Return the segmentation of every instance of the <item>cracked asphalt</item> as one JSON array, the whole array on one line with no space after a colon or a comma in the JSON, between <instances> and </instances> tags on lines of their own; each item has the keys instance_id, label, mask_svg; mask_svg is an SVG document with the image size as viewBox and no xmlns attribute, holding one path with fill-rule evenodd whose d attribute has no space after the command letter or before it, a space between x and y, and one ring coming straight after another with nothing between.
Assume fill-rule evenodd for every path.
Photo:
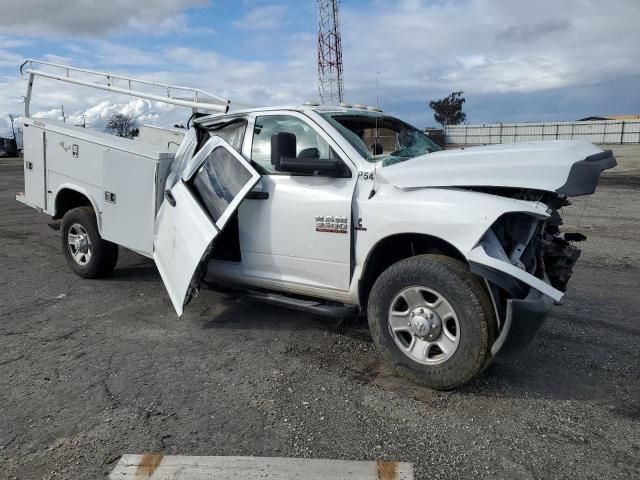
<instances>
[{"instance_id":1,"label":"cracked asphalt","mask_svg":"<svg viewBox=\"0 0 640 480\"><path fill-rule=\"evenodd\" d=\"M0 479L92 479L107 476L123 453L281 456L413 462L417 478L601 478L618 479L640 478L640 294L640 146L615 149L622 166L605 176L597 194L564 210L567 223L589 236L564 305L555 309L536 341L516 358L499 358L481 377L459 390L443 393L418 387L395 375L380 360L362 321L336 321L204 291L187 309L183 319L176 318L152 261L122 250L116 273L104 281L82 280L69 271L61 254L59 234L46 227L47 218L14 201L15 192L23 189L21 159L0 159Z\"/></svg>"}]
</instances>

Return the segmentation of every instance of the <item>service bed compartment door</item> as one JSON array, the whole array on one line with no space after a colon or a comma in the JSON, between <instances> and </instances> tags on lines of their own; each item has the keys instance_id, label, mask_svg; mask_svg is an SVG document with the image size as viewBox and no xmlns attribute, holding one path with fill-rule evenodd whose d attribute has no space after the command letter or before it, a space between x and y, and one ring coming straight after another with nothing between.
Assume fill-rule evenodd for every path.
<instances>
[{"instance_id":1,"label":"service bed compartment door","mask_svg":"<svg viewBox=\"0 0 640 480\"><path fill-rule=\"evenodd\" d=\"M46 142L46 133L43 129L30 125L26 125L23 131L24 157L25 187L25 200L30 206L43 209L47 209L46 200L46 152L45 146Z\"/></svg>"},{"instance_id":2,"label":"service bed compartment door","mask_svg":"<svg viewBox=\"0 0 640 480\"><path fill-rule=\"evenodd\" d=\"M154 220L156 209L156 198L155 183L159 161L138 157L130 153L114 150L106 150L103 155L103 173L102 236L105 239L127 248L150 256L153 251L153 242Z\"/></svg>"},{"instance_id":3,"label":"service bed compartment door","mask_svg":"<svg viewBox=\"0 0 640 480\"><path fill-rule=\"evenodd\" d=\"M260 176L247 161L222 139L214 137L188 162L180 180L166 193L155 222L154 247L154 259L177 314L181 317L185 305L198 291L200 282L206 270L208 258L217 236L247 194L259 180Z\"/></svg>"}]
</instances>

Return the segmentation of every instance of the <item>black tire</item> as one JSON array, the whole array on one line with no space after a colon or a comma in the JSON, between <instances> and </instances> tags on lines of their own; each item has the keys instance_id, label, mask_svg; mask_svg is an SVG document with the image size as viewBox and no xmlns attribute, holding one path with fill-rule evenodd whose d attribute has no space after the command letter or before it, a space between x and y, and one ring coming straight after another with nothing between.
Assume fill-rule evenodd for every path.
<instances>
[{"instance_id":1,"label":"black tire","mask_svg":"<svg viewBox=\"0 0 640 480\"><path fill-rule=\"evenodd\" d=\"M401 374L416 383L436 390L446 390L458 387L468 382L485 369L492 362L491 348L496 335L496 322L491 300L481 280L470 272L465 264L452 258L439 255L422 255L402 260L392 265L379 276L370 292L368 304L368 318L371 334L383 357L397 368ZM442 363L429 365L420 363L403 352L394 339L389 326L389 313L395 298L400 292L415 286L437 291L455 312L459 326L458 344L453 354Z\"/></svg>"},{"instance_id":2,"label":"black tire","mask_svg":"<svg viewBox=\"0 0 640 480\"><path fill-rule=\"evenodd\" d=\"M61 241L63 253L68 264L75 273L84 278L88 279L105 277L113 271L117 263L118 255L118 248L116 244L102 239L99 233L95 213L91 207L78 207L67 212L64 216L61 223ZM83 264L75 260L69 242L69 232L73 227L73 232L77 232L79 226L85 231L90 245L90 256L85 255Z\"/></svg>"}]
</instances>

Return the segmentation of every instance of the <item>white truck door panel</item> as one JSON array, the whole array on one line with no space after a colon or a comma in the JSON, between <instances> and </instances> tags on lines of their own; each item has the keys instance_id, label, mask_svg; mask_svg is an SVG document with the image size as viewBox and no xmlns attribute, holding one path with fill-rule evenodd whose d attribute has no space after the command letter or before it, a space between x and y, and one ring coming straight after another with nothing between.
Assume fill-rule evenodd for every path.
<instances>
[{"instance_id":1,"label":"white truck door panel","mask_svg":"<svg viewBox=\"0 0 640 480\"><path fill-rule=\"evenodd\" d=\"M45 195L46 191L45 178L46 173L45 158L45 131L32 125L26 125L23 131L25 186L25 199L28 204L36 208L46 209L46 199Z\"/></svg>"},{"instance_id":2,"label":"white truck door panel","mask_svg":"<svg viewBox=\"0 0 640 480\"><path fill-rule=\"evenodd\" d=\"M335 178L319 175L292 175L275 173L263 176L259 189L263 195L243 202L238 213L243 275L282 284L283 289L311 288L345 292L349 290L351 273L352 200L357 178L352 171L352 178ZM243 152L268 171L274 171L270 164L271 136L276 133L287 132L296 135L297 153L315 151L315 156L328 158L341 150L330 136L308 117L292 111L281 111L257 116L253 126L253 135L245 140Z\"/></svg>"},{"instance_id":3,"label":"white truck door panel","mask_svg":"<svg viewBox=\"0 0 640 480\"><path fill-rule=\"evenodd\" d=\"M171 189L160 208L155 224L154 247L154 259L177 314L181 317L185 305L197 293L200 281L206 269L206 263L215 239L238 207L246 195L260 179L260 175L236 151L220 138L214 137L208 141L194 157L192 165L196 164L197 168L183 176Z\"/></svg>"},{"instance_id":4,"label":"white truck door panel","mask_svg":"<svg viewBox=\"0 0 640 480\"><path fill-rule=\"evenodd\" d=\"M156 212L156 180L161 161L152 160L117 150L108 150L103 153L102 178L103 177L102 237L121 246L149 255L153 253L153 241L154 219ZM161 163L168 163L165 159Z\"/></svg>"},{"instance_id":5,"label":"white truck door panel","mask_svg":"<svg viewBox=\"0 0 640 480\"><path fill-rule=\"evenodd\" d=\"M270 194L267 200L246 200L240 207L239 219L243 272L247 275L322 288L348 291L350 279L351 203L354 180L314 176L269 175L261 178L261 190ZM326 217L341 217L347 219L345 233L336 233L323 228L317 228L316 221L317 216Z\"/></svg>"},{"instance_id":6,"label":"white truck door panel","mask_svg":"<svg viewBox=\"0 0 640 480\"><path fill-rule=\"evenodd\" d=\"M177 314L181 317L191 282L202 259L207 253L218 232L215 226L183 182L179 182L170 190L175 202L175 207L165 201L161 207L156 222L156 227L153 257Z\"/></svg>"}]
</instances>

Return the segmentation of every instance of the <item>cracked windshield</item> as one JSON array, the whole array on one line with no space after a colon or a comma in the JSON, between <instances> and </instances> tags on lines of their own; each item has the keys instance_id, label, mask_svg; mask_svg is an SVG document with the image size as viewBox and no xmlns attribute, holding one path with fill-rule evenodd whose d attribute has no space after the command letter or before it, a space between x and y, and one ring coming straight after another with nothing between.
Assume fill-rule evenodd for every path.
<instances>
[{"instance_id":1,"label":"cracked windshield","mask_svg":"<svg viewBox=\"0 0 640 480\"><path fill-rule=\"evenodd\" d=\"M442 150L439 146L421 131L395 118L375 113L368 114L362 113L322 113L323 117L329 121L351 144L364 158L371 162L381 162L383 166L393 165L420 156Z\"/></svg>"}]
</instances>

